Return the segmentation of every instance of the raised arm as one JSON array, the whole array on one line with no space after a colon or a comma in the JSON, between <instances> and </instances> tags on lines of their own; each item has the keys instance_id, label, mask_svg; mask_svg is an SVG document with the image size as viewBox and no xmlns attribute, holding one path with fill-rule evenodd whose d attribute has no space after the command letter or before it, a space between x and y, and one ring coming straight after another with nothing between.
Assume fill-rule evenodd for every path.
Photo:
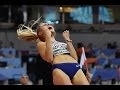
<instances>
[{"instance_id":1,"label":"raised arm","mask_svg":"<svg viewBox=\"0 0 120 90\"><path fill-rule=\"evenodd\" d=\"M70 39L69 30L68 32L67 30L63 32L63 37L66 43L67 43L68 49L69 51L71 56L76 60L78 60L77 54L75 49L72 43L72 40Z\"/></svg>"},{"instance_id":2,"label":"raised arm","mask_svg":"<svg viewBox=\"0 0 120 90\"><path fill-rule=\"evenodd\" d=\"M37 44L37 48L38 52L43 59L44 60L50 63L51 63L53 59L52 54L50 49L47 49L51 47L46 47L49 45L43 42L38 42Z\"/></svg>"}]
</instances>

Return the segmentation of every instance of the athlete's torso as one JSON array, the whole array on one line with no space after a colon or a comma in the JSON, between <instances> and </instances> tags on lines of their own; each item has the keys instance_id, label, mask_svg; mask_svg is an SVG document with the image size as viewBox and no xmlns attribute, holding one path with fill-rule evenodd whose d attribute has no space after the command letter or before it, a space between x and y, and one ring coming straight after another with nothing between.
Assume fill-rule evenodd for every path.
<instances>
[{"instance_id":1,"label":"athlete's torso","mask_svg":"<svg viewBox=\"0 0 120 90\"><path fill-rule=\"evenodd\" d=\"M56 41L56 39L53 43L52 41L53 54L54 56L63 54L67 53L71 53L67 50L67 44L62 42Z\"/></svg>"},{"instance_id":2,"label":"athlete's torso","mask_svg":"<svg viewBox=\"0 0 120 90\"><path fill-rule=\"evenodd\" d=\"M72 63L75 62L73 63L77 63L77 62L74 58L70 56L70 53L67 49L67 44L62 42L61 42L56 41L52 43L53 52L54 56L53 64L62 63L67 63L67 62Z\"/></svg>"}]
</instances>

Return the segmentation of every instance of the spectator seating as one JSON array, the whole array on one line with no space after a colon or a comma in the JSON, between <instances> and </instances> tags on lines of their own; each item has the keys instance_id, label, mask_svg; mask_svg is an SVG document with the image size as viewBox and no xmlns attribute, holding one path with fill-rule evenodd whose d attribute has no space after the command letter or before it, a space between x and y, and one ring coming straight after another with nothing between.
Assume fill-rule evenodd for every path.
<instances>
[{"instance_id":1,"label":"spectator seating","mask_svg":"<svg viewBox=\"0 0 120 90\"><path fill-rule=\"evenodd\" d=\"M12 55L16 56L16 49L6 48L1 48L0 51L2 51L3 55L5 55L5 56L9 54L10 54L10 51Z\"/></svg>"},{"instance_id":2,"label":"spectator seating","mask_svg":"<svg viewBox=\"0 0 120 90\"><path fill-rule=\"evenodd\" d=\"M117 49L109 49L105 48L107 49L103 49L103 51L102 51L105 55L109 57L115 54L116 50Z\"/></svg>"},{"instance_id":3,"label":"spectator seating","mask_svg":"<svg viewBox=\"0 0 120 90\"><path fill-rule=\"evenodd\" d=\"M96 61L96 65L100 65L104 66L104 65L108 64L108 60L107 60L104 58L98 58Z\"/></svg>"},{"instance_id":4,"label":"spectator seating","mask_svg":"<svg viewBox=\"0 0 120 90\"><path fill-rule=\"evenodd\" d=\"M7 69L3 68L0 68L0 75L2 75L3 79L5 77L9 79L20 79L21 76L27 73L26 69L22 68L5 68Z\"/></svg>"},{"instance_id":5,"label":"spectator seating","mask_svg":"<svg viewBox=\"0 0 120 90\"><path fill-rule=\"evenodd\" d=\"M120 65L120 58L112 58L114 59L110 59L111 64L116 65Z\"/></svg>"},{"instance_id":6,"label":"spectator seating","mask_svg":"<svg viewBox=\"0 0 120 90\"><path fill-rule=\"evenodd\" d=\"M97 68L92 78L93 82L94 81L96 80L98 76L100 76L102 80L110 80L114 78L117 78L118 76L118 74L117 69L105 68L107 69L102 68L104 69L100 68L98 70Z\"/></svg>"},{"instance_id":7,"label":"spectator seating","mask_svg":"<svg viewBox=\"0 0 120 90\"><path fill-rule=\"evenodd\" d=\"M20 68L21 66L21 59L19 58L0 58L0 61L7 62L8 67L9 66L12 66L16 68Z\"/></svg>"}]
</instances>

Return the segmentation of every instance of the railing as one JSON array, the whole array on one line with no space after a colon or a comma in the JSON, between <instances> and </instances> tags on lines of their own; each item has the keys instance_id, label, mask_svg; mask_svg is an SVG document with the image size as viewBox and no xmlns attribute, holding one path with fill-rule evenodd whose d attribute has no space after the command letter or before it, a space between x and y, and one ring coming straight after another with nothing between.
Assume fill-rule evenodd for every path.
<instances>
[{"instance_id":1,"label":"railing","mask_svg":"<svg viewBox=\"0 0 120 90\"><path fill-rule=\"evenodd\" d=\"M120 24L105 24L107 25L103 24L105 25L99 24L69 24L70 29L71 27L71 31L75 32L73 31L80 32L112 32L110 31L114 32L118 32L119 31L120 33ZM68 24L58 24L54 25L56 30L59 32L59 31L66 30L68 26Z\"/></svg>"}]
</instances>

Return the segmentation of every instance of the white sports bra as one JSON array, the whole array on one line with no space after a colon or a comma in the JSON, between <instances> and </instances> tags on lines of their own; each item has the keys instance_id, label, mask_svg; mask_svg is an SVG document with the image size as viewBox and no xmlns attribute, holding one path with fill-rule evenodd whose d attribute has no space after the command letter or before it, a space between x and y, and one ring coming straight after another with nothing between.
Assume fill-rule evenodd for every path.
<instances>
[{"instance_id":1,"label":"white sports bra","mask_svg":"<svg viewBox=\"0 0 120 90\"><path fill-rule=\"evenodd\" d=\"M70 53L67 49L67 44L62 42L56 41L55 41L52 43L53 53L54 56L57 55L68 53Z\"/></svg>"}]
</instances>

